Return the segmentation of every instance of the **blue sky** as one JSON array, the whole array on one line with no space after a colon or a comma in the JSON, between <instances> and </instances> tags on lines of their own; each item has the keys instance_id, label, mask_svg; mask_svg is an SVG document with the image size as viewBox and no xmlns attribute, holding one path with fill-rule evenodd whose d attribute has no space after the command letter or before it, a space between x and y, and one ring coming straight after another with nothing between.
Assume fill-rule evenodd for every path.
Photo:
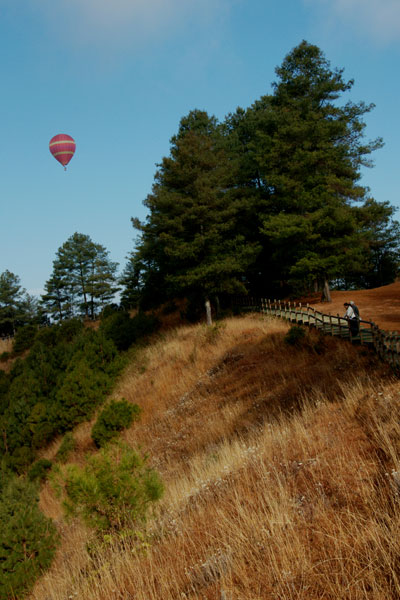
<instances>
[{"instance_id":1,"label":"blue sky","mask_svg":"<svg viewBox=\"0 0 400 600\"><path fill-rule=\"evenodd\" d=\"M347 99L376 103L376 109L366 117L366 138L384 137L385 147L375 153L375 167L364 172L362 182L370 187L373 197L400 207L398 178L400 149L399 99L400 95L400 0L112 0L0 0L0 78L1 82L0 209L0 273L7 269L20 277L22 285L31 293L39 295L51 273L56 251L75 231L89 235L93 241L104 245L122 270L126 256L133 248L134 231L129 218L147 216L142 202L151 190L156 165L169 151L169 139L176 133L180 118L196 107L221 119L238 106L246 108L263 94L270 93L276 67L303 38L321 48L333 67L345 67L345 77L356 81ZM66 173L48 150L48 141L57 133L67 133L76 139L77 149Z\"/></svg>"}]
</instances>

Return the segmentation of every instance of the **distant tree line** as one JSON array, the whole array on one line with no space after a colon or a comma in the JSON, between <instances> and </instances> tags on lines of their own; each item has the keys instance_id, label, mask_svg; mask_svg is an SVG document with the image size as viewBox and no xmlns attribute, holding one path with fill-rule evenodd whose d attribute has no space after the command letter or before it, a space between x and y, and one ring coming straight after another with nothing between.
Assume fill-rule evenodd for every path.
<instances>
[{"instance_id":1,"label":"distant tree line","mask_svg":"<svg viewBox=\"0 0 400 600\"><path fill-rule=\"evenodd\" d=\"M333 69L319 48L304 41L287 55L276 71L277 77L272 94L263 96L247 109L239 108L222 122L200 110L194 110L181 120L177 134L172 137L170 155L163 158L156 173L152 191L143 202L149 213L144 223L132 218L138 237L122 276L122 301L127 305L151 306L181 296L198 301L218 300L236 293L279 297L318 290L329 300L331 287L374 287L391 283L396 275L399 263L399 224L394 218L395 209L387 202L377 202L360 182L360 168L372 166L370 155L384 144L381 139L365 141L363 117L373 109L373 104L344 102L342 95L353 87L353 80L345 81L342 69Z\"/></svg>"},{"instance_id":2,"label":"distant tree line","mask_svg":"<svg viewBox=\"0 0 400 600\"><path fill-rule=\"evenodd\" d=\"M19 277L7 270L0 275L0 336L14 335L17 329L25 325L43 325L78 317L92 319L98 316L112 301L119 290L117 273L118 263L111 261L108 252L104 246L93 242L89 236L81 233L75 233L58 249L53 265L53 270L45 286L45 293L38 299L28 294L21 286Z\"/></svg>"}]
</instances>

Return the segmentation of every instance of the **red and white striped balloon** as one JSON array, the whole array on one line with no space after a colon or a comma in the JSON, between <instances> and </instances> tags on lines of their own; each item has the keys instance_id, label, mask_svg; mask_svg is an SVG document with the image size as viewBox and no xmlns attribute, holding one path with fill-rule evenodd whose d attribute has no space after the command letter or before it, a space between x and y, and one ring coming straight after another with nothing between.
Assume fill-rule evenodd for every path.
<instances>
[{"instance_id":1,"label":"red and white striped balloon","mask_svg":"<svg viewBox=\"0 0 400 600\"><path fill-rule=\"evenodd\" d=\"M61 163L66 170L66 166L74 155L76 144L73 138L66 134L57 134L50 140L49 144L49 148L51 153L57 161Z\"/></svg>"}]
</instances>

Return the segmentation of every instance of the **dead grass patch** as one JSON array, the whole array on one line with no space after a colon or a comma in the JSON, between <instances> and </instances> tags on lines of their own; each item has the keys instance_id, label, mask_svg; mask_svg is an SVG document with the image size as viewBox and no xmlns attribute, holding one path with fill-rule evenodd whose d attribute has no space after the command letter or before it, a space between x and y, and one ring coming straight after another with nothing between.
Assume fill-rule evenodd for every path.
<instances>
[{"instance_id":1,"label":"dead grass patch","mask_svg":"<svg viewBox=\"0 0 400 600\"><path fill-rule=\"evenodd\" d=\"M225 326L213 332L199 325L168 332L157 343L143 350L122 377L114 393L142 406L143 416L124 436L130 445L144 447L166 483L166 493L143 537L125 540L88 558L84 548L89 533L79 523L65 524L48 484L43 488L41 500L43 508L57 518L64 539L52 569L36 584L31 600L63 600L80 596L88 600L176 600L180 598L218 600L338 600L386 600L400 597L397 560L400 553L400 516L396 473L400 468L398 411L400 387L386 366L344 342L310 333L306 347L295 349L282 343L289 325L276 320L262 320L258 316L227 320ZM81 450L89 448L90 425L81 425L78 434Z\"/></svg>"}]
</instances>

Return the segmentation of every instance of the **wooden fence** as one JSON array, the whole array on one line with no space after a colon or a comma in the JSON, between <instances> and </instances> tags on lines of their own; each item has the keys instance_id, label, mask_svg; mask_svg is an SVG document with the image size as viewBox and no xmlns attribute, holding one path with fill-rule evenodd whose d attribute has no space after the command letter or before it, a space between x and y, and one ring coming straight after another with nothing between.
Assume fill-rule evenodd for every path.
<instances>
[{"instance_id":1,"label":"wooden fence","mask_svg":"<svg viewBox=\"0 0 400 600\"><path fill-rule=\"evenodd\" d=\"M400 333L396 331L391 332L382 330L373 322L363 320L359 320L359 333L355 336L351 334L348 321L344 317L319 312L308 304L304 305L300 303L275 300L250 298L243 297L237 300L237 304L244 310L258 311L263 314L285 319L291 322L315 328L323 333L341 338L356 344L366 345L375 349L380 358L389 363L394 367L400 369Z\"/></svg>"}]
</instances>

